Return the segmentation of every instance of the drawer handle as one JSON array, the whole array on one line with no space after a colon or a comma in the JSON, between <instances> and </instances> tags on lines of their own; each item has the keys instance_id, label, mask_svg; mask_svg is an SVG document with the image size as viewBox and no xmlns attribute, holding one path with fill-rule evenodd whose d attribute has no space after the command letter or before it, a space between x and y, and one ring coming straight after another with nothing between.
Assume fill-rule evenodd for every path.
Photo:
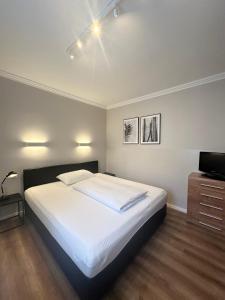
<instances>
[{"instance_id":1,"label":"drawer handle","mask_svg":"<svg viewBox=\"0 0 225 300\"><path fill-rule=\"evenodd\" d=\"M213 226L203 222L199 221L200 224L210 228L214 229L218 231L221 231L221 229L217 227Z\"/></svg>"},{"instance_id":2,"label":"drawer handle","mask_svg":"<svg viewBox=\"0 0 225 300\"><path fill-rule=\"evenodd\" d=\"M208 187L216 189L224 190L224 187L215 186L206 184L201 184L201 186L206 187Z\"/></svg>"},{"instance_id":3,"label":"drawer handle","mask_svg":"<svg viewBox=\"0 0 225 300\"><path fill-rule=\"evenodd\" d=\"M223 208L211 205L200 202L200 205L212 208L219 210L223 210Z\"/></svg>"},{"instance_id":4,"label":"drawer handle","mask_svg":"<svg viewBox=\"0 0 225 300\"><path fill-rule=\"evenodd\" d=\"M203 193L201 193L201 196L203 196L211 198L220 200L224 200L222 197L214 196Z\"/></svg>"},{"instance_id":5,"label":"drawer handle","mask_svg":"<svg viewBox=\"0 0 225 300\"><path fill-rule=\"evenodd\" d=\"M200 215L207 216L207 217L221 221L223 221L223 219L219 217L217 217L213 215L205 213L200 211Z\"/></svg>"}]
</instances>

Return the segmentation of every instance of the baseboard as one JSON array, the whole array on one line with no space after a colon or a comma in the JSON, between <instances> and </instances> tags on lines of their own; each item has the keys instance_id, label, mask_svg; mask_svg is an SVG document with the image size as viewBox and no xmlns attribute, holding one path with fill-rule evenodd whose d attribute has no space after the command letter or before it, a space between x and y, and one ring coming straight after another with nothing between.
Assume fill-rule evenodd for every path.
<instances>
[{"instance_id":1,"label":"baseboard","mask_svg":"<svg viewBox=\"0 0 225 300\"><path fill-rule=\"evenodd\" d=\"M0 221L2 221L9 218L17 216L18 214L19 213L15 212L10 214L3 216L5 217L0 217ZM22 214L22 211L19 212Z\"/></svg>"},{"instance_id":2,"label":"baseboard","mask_svg":"<svg viewBox=\"0 0 225 300\"><path fill-rule=\"evenodd\" d=\"M187 209L181 208L183 207L178 206L168 203L167 202L167 206L172 209L179 211L186 214L187 213Z\"/></svg>"}]
</instances>

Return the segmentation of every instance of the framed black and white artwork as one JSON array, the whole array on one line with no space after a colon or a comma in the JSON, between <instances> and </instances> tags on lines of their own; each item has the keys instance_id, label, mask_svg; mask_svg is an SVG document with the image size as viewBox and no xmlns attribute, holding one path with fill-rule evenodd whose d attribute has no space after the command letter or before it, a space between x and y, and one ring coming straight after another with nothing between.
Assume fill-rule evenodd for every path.
<instances>
[{"instance_id":1,"label":"framed black and white artwork","mask_svg":"<svg viewBox=\"0 0 225 300\"><path fill-rule=\"evenodd\" d=\"M141 144L160 144L161 128L161 114L155 114L153 115L145 116L141 117Z\"/></svg>"},{"instance_id":2,"label":"framed black and white artwork","mask_svg":"<svg viewBox=\"0 0 225 300\"><path fill-rule=\"evenodd\" d=\"M139 142L139 119L138 117L134 117L136 118L124 119L123 124L123 143L128 144L138 144Z\"/></svg>"}]
</instances>

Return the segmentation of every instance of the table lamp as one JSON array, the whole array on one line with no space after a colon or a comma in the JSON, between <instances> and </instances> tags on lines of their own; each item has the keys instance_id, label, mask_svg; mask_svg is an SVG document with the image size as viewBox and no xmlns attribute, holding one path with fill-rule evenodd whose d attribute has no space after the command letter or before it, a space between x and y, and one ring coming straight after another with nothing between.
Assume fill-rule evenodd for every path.
<instances>
[{"instance_id":1,"label":"table lamp","mask_svg":"<svg viewBox=\"0 0 225 300\"><path fill-rule=\"evenodd\" d=\"M1 190L2 194L1 199L4 199L5 198L3 186L4 182L9 178L14 178L18 176L18 174L16 172L12 171L8 173L5 177L1 183Z\"/></svg>"}]
</instances>

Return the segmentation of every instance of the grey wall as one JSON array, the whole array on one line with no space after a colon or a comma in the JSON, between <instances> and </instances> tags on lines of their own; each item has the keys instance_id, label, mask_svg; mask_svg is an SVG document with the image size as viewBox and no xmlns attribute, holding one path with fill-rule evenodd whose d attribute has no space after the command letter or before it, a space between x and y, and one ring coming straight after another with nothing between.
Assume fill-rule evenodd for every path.
<instances>
[{"instance_id":1,"label":"grey wall","mask_svg":"<svg viewBox=\"0 0 225 300\"><path fill-rule=\"evenodd\" d=\"M225 152L225 80L197 87L180 92L150 100L129 105L120 108L112 109L107 112L107 170L114 172L119 176L126 178L161 187L168 191L169 195L169 202L182 208L186 208L187 190L187 183L188 175L193 171L198 170L199 151L212 151ZM161 145L123 145L123 119L126 118L146 115L156 113L162 113Z\"/></svg>"},{"instance_id":2,"label":"grey wall","mask_svg":"<svg viewBox=\"0 0 225 300\"><path fill-rule=\"evenodd\" d=\"M101 170L105 170L106 118L106 111L102 109L76 101L68 99L15 82L4 78L0 78L0 181L8 171L13 170L19 172L20 176L18 179L10 179L5 185L5 189L8 194L22 189L21 180L21 176L23 168L33 168L43 166L65 163L86 161L93 160L99 160ZM45 140L48 141L48 146L44 148L37 147L33 148L24 147L23 141L41 142ZM76 146L76 141L80 142L91 141L93 145L89 148L81 148Z\"/></svg>"}]
</instances>

